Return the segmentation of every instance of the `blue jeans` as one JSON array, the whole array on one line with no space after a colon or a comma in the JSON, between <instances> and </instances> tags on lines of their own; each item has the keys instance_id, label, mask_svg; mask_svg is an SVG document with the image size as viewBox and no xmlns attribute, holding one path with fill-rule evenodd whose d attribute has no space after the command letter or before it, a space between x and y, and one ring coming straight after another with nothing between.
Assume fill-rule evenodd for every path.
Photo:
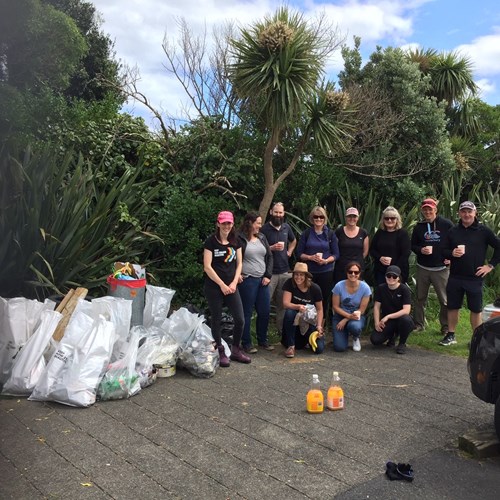
<instances>
[{"instance_id":1,"label":"blue jeans","mask_svg":"<svg viewBox=\"0 0 500 500\"><path fill-rule=\"evenodd\" d=\"M335 314L332 321L333 343L334 351L339 352L343 352L347 350L348 346L348 339L349 335L352 335L353 339L359 339L366 323L366 316L361 316L360 320L349 320L343 330L338 330L337 325L343 318L340 316Z\"/></svg>"},{"instance_id":2,"label":"blue jeans","mask_svg":"<svg viewBox=\"0 0 500 500\"><path fill-rule=\"evenodd\" d=\"M299 327L293 324L298 311L290 309L285 309L283 325L283 335L286 346L284 347L294 346L299 350L304 348L309 341L310 334L318 328L314 325L310 325L306 334L302 335ZM323 352L325 343L323 337L321 342L319 340L315 354L320 354Z\"/></svg>"},{"instance_id":3,"label":"blue jeans","mask_svg":"<svg viewBox=\"0 0 500 500\"><path fill-rule=\"evenodd\" d=\"M256 331L257 341L259 345L265 345L268 341L268 327L270 315L270 293L269 286L262 285L262 278L246 277L238 286L239 293L242 301L245 323L242 338L242 345L245 349L252 345L250 329L253 310L255 309L257 314L256 323Z\"/></svg>"}]
</instances>

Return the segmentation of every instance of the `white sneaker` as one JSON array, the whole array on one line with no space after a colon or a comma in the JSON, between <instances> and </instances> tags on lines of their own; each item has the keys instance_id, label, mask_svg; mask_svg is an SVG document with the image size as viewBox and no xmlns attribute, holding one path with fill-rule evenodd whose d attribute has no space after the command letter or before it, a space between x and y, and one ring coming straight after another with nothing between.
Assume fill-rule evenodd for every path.
<instances>
[{"instance_id":1,"label":"white sneaker","mask_svg":"<svg viewBox=\"0 0 500 500\"><path fill-rule=\"evenodd\" d=\"M361 344L359 338L355 338L357 339L353 339L353 345L352 347L353 351L357 352L361 351Z\"/></svg>"}]
</instances>

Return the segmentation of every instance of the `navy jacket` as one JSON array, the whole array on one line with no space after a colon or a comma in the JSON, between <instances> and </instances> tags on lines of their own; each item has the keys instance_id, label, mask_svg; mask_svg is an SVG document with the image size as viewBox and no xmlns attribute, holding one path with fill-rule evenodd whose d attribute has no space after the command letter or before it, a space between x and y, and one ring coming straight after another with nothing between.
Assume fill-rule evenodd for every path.
<instances>
[{"instance_id":1,"label":"navy jacket","mask_svg":"<svg viewBox=\"0 0 500 500\"><path fill-rule=\"evenodd\" d=\"M450 275L459 278L473 280L481 280L484 279L475 275L477 268L485 264L486 254L489 245L495 250L489 263L495 266L500 260L500 239L486 226L479 223L476 218L474 223L467 228L463 226L461 221L455 226L449 230L445 238L443 248L443 256L451 260ZM452 257L452 251L461 244L465 245L465 254L461 257Z\"/></svg>"}]
</instances>

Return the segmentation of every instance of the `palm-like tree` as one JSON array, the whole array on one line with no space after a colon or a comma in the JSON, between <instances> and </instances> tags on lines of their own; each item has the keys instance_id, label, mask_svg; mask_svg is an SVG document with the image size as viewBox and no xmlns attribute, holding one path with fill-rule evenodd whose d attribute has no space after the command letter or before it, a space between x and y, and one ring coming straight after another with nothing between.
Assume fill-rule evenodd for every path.
<instances>
[{"instance_id":1,"label":"palm-like tree","mask_svg":"<svg viewBox=\"0 0 500 500\"><path fill-rule=\"evenodd\" d=\"M473 79L472 70L472 63L467 57L461 56L456 52L442 53L433 58L430 70L432 90L438 100L445 100L449 110L470 95L475 95L478 89Z\"/></svg>"},{"instance_id":2,"label":"palm-like tree","mask_svg":"<svg viewBox=\"0 0 500 500\"><path fill-rule=\"evenodd\" d=\"M300 13L290 11L287 7L282 7L272 16L241 31L241 38L232 41L232 53L234 60L230 67L230 77L235 91L247 104L263 126L268 136L264 156L264 176L265 188L259 211L264 216L267 212L277 188L294 169L309 142L316 138L319 146L324 150L331 151L339 144L339 139L348 136L345 125L338 118L345 106L347 100L334 92L331 84L321 85L326 57L341 44L336 30L324 26L321 19L315 26L308 23ZM299 137L298 144L292 159L284 171L276 176L273 167L273 159L281 142L287 133Z\"/></svg>"}]
</instances>

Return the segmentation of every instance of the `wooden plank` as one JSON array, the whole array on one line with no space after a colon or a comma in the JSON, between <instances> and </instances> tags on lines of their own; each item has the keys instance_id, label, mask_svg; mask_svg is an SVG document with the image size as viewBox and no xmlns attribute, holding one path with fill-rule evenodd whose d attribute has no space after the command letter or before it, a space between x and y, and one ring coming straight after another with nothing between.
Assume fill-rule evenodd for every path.
<instances>
[{"instance_id":1,"label":"wooden plank","mask_svg":"<svg viewBox=\"0 0 500 500\"><path fill-rule=\"evenodd\" d=\"M56 311L61 313L63 311L74 292L75 291L74 289L70 289L58 306L57 305Z\"/></svg>"},{"instance_id":2,"label":"wooden plank","mask_svg":"<svg viewBox=\"0 0 500 500\"><path fill-rule=\"evenodd\" d=\"M84 299L88 293L88 289L79 287L70 294L69 291L65 299L69 294L69 298L65 302L63 308L59 311L63 316L56 329L53 335L53 339L59 342L64 335L65 330L72 315L78 303L79 299Z\"/></svg>"}]
</instances>

